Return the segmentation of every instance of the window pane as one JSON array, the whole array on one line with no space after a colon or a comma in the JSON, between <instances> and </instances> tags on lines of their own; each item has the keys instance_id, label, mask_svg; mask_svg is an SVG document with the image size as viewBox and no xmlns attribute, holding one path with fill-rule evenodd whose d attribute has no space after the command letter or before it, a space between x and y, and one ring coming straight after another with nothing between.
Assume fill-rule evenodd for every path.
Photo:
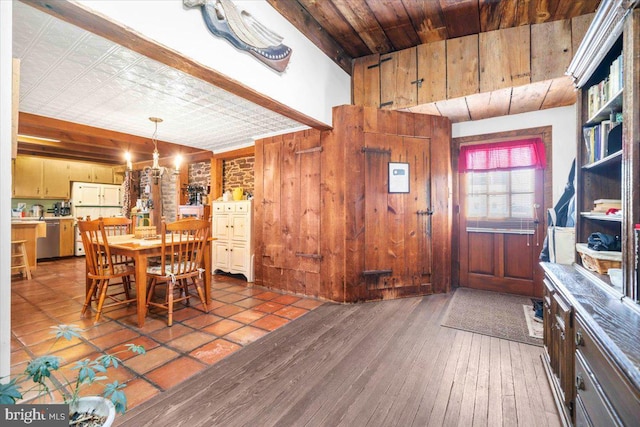
<instances>
[{"instance_id":1,"label":"window pane","mask_svg":"<svg viewBox=\"0 0 640 427\"><path fill-rule=\"evenodd\" d=\"M508 192L509 186L509 171L493 171L488 173L489 177L489 187L488 192L493 194L498 193L503 193Z\"/></svg>"},{"instance_id":2,"label":"window pane","mask_svg":"<svg viewBox=\"0 0 640 427\"><path fill-rule=\"evenodd\" d=\"M487 217L487 208L486 210L487 203L487 199L486 195L469 195L467 198L467 217Z\"/></svg>"},{"instance_id":3,"label":"window pane","mask_svg":"<svg viewBox=\"0 0 640 427\"><path fill-rule=\"evenodd\" d=\"M511 200L511 217L516 218L525 218L530 219L534 217L533 205L534 203L534 193L526 193L524 194L516 194L512 195Z\"/></svg>"},{"instance_id":4,"label":"window pane","mask_svg":"<svg viewBox=\"0 0 640 427\"><path fill-rule=\"evenodd\" d=\"M467 194L475 194L486 193L487 173L483 172L478 173L469 173L467 180Z\"/></svg>"},{"instance_id":5,"label":"window pane","mask_svg":"<svg viewBox=\"0 0 640 427\"><path fill-rule=\"evenodd\" d=\"M515 193L526 192L534 192L534 180L535 174L533 169L521 169L511 171L511 191Z\"/></svg>"},{"instance_id":6,"label":"window pane","mask_svg":"<svg viewBox=\"0 0 640 427\"><path fill-rule=\"evenodd\" d=\"M506 195L489 195L488 202L489 200L489 211L487 217L492 218L505 218L509 216L508 196Z\"/></svg>"}]
</instances>

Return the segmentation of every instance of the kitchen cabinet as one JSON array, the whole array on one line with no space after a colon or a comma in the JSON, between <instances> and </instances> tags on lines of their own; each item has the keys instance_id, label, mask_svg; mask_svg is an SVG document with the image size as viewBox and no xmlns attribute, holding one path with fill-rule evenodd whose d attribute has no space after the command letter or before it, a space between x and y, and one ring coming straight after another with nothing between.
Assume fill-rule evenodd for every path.
<instances>
[{"instance_id":1,"label":"kitchen cabinet","mask_svg":"<svg viewBox=\"0 0 640 427\"><path fill-rule=\"evenodd\" d=\"M114 176L112 167L87 163L77 162L68 162L67 168L70 181L76 181L100 183L114 183Z\"/></svg>"},{"instance_id":2,"label":"kitchen cabinet","mask_svg":"<svg viewBox=\"0 0 640 427\"><path fill-rule=\"evenodd\" d=\"M13 187L13 197L34 198L43 198L42 178L43 158L19 156L15 160L14 168Z\"/></svg>"},{"instance_id":3,"label":"kitchen cabinet","mask_svg":"<svg viewBox=\"0 0 640 427\"><path fill-rule=\"evenodd\" d=\"M43 179L44 196L45 198L68 199L70 196L70 184L67 165L67 161L48 159L43 163L42 181Z\"/></svg>"},{"instance_id":4,"label":"kitchen cabinet","mask_svg":"<svg viewBox=\"0 0 640 427\"><path fill-rule=\"evenodd\" d=\"M38 157L18 156L15 160L13 182L13 197L19 198L42 198L65 199L69 199L69 180L67 170L67 165L65 161L53 159L46 159Z\"/></svg>"},{"instance_id":5,"label":"kitchen cabinet","mask_svg":"<svg viewBox=\"0 0 640 427\"><path fill-rule=\"evenodd\" d=\"M60 257L70 256L74 255L75 244L74 227L74 222L73 218L66 218L60 220Z\"/></svg>"},{"instance_id":6,"label":"kitchen cabinet","mask_svg":"<svg viewBox=\"0 0 640 427\"><path fill-rule=\"evenodd\" d=\"M93 165L91 171L92 169L92 177L91 181L97 183L114 183L113 173L113 169L112 167L97 165Z\"/></svg>"},{"instance_id":7,"label":"kitchen cabinet","mask_svg":"<svg viewBox=\"0 0 640 427\"><path fill-rule=\"evenodd\" d=\"M73 182L74 181L92 182L92 165L87 163L77 162L69 162L68 166L69 180Z\"/></svg>"},{"instance_id":8,"label":"kitchen cabinet","mask_svg":"<svg viewBox=\"0 0 640 427\"><path fill-rule=\"evenodd\" d=\"M50 199L70 199L71 182L76 181L113 184L114 180L113 168L109 166L33 156L18 156L12 163L13 182L12 197L17 198Z\"/></svg>"},{"instance_id":9,"label":"kitchen cabinet","mask_svg":"<svg viewBox=\"0 0 640 427\"><path fill-rule=\"evenodd\" d=\"M121 206L122 194L121 196L122 191L120 185L108 184L104 184L84 182L74 182L72 188L73 202L76 207L83 206Z\"/></svg>"},{"instance_id":10,"label":"kitchen cabinet","mask_svg":"<svg viewBox=\"0 0 640 427\"><path fill-rule=\"evenodd\" d=\"M215 239L212 245L212 251L213 269L235 274L242 274L246 277L248 282L254 282L252 224L253 218L252 201L239 201L235 202L214 202L212 208L212 235Z\"/></svg>"}]
</instances>

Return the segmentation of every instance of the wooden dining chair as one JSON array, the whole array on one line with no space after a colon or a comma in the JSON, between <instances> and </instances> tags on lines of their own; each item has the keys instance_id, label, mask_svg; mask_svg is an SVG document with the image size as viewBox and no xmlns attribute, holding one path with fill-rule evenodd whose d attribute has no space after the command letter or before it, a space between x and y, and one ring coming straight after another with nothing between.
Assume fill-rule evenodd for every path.
<instances>
[{"instance_id":1,"label":"wooden dining chair","mask_svg":"<svg viewBox=\"0 0 640 427\"><path fill-rule=\"evenodd\" d=\"M128 264L116 264L114 258L111 254L108 245L108 235L102 220L94 220L92 221L78 221L78 228L81 235L86 257L87 274L90 284L81 313L83 316L95 300L97 304L95 322L100 318L103 308L125 304L136 303L136 298L131 296L129 291L132 278L135 277L135 268ZM109 288L116 288L122 286L122 291L109 292ZM106 299L110 301L107 305L104 304Z\"/></svg>"},{"instance_id":2,"label":"wooden dining chair","mask_svg":"<svg viewBox=\"0 0 640 427\"><path fill-rule=\"evenodd\" d=\"M147 300L147 307L152 306L168 310L168 326L172 325L174 303L182 301L188 306L190 297L199 297L205 312L208 312L203 285L204 279L203 257L209 235L209 221L194 219L183 219L170 223L162 222L161 229L162 246L161 253L161 263L157 266L151 266L146 270L149 278L149 286ZM162 284L167 285L163 302L154 302L154 295L157 287ZM192 292L193 287L198 295Z\"/></svg>"},{"instance_id":3,"label":"wooden dining chair","mask_svg":"<svg viewBox=\"0 0 640 427\"><path fill-rule=\"evenodd\" d=\"M99 220L102 221L107 236L115 236L132 234L132 220L125 217L100 217ZM122 255L112 255L114 265L134 265L134 260L130 257Z\"/></svg>"}]
</instances>

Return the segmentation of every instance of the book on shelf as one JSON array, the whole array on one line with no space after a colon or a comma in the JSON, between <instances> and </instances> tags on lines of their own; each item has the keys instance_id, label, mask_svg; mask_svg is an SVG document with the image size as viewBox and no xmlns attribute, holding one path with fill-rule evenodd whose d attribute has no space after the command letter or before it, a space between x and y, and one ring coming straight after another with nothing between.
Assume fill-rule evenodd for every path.
<instances>
[{"instance_id":1,"label":"book on shelf","mask_svg":"<svg viewBox=\"0 0 640 427\"><path fill-rule=\"evenodd\" d=\"M623 89L623 58L621 53L610 65L608 76L598 83L593 85L587 89L587 103L588 117L591 118Z\"/></svg>"},{"instance_id":2,"label":"book on shelf","mask_svg":"<svg viewBox=\"0 0 640 427\"><path fill-rule=\"evenodd\" d=\"M618 135L621 128L617 129L616 132L612 132L620 123L609 120L604 120L596 126L583 127L583 136L587 154L586 159L588 164L602 159L620 150L621 146Z\"/></svg>"},{"instance_id":3,"label":"book on shelf","mask_svg":"<svg viewBox=\"0 0 640 427\"><path fill-rule=\"evenodd\" d=\"M594 209L590 212L598 212L605 213L611 209L621 209L621 199L598 199L594 201Z\"/></svg>"}]
</instances>

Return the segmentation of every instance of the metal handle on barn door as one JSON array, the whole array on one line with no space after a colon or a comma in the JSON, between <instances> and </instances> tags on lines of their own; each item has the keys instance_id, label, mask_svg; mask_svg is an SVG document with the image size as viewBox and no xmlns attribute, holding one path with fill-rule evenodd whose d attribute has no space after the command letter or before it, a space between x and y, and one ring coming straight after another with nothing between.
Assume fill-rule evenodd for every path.
<instances>
[{"instance_id":1,"label":"metal handle on barn door","mask_svg":"<svg viewBox=\"0 0 640 427\"><path fill-rule=\"evenodd\" d=\"M419 210L415 213L420 216L432 216L434 212L430 209L429 208L425 210ZM426 228L425 232L427 236L431 236L431 220L427 221Z\"/></svg>"}]
</instances>

